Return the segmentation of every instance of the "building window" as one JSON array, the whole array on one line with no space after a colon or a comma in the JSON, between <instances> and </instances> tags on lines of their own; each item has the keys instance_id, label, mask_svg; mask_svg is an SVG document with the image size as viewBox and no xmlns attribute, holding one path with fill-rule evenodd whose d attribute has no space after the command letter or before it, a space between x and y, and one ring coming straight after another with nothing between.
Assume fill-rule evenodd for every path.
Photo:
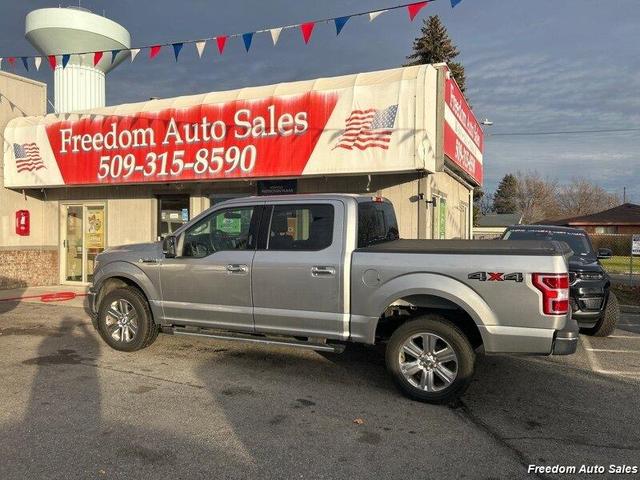
<instances>
[{"instance_id":1,"label":"building window","mask_svg":"<svg viewBox=\"0 0 640 480\"><path fill-rule=\"evenodd\" d=\"M617 227L615 226L596 226L595 228L595 232L593 233L600 234L616 234L617 232Z\"/></svg>"},{"instance_id":2,"label":"building window","mask_svg":"<svg viewBox=\"0 0 640 480\"><path fill-rule=\"evenodd\" d=\"M173 233L180 227L190 219L189 195L168 195L164 196L158 196L158 230L157 235L161 240L168 235Z\"/></svg>"}]
</instances>

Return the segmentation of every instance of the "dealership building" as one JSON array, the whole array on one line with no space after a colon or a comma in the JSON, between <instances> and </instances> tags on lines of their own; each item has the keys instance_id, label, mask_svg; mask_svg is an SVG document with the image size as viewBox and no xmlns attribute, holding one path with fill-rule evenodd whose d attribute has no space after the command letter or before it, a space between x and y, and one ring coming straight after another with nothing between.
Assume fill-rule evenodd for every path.
<instances>
[{"instance_id":1,"label":"dealership building","mask_svg":"<svg viewBox=\"0 0 640 480\"><path fill-rule=\"evenodd\" d=\"M0 71L0 130L3 140L0 164L0 289L32 285L81 284L91 281L96 255L109 246L158 240L204 210L230 198L253 195L330 192L355 193L389 197L395 206L402 238L472 238L473 189L482 183L483 131L445 65L427 65L163 99L106 107L94 87L66 89L62 86L96 73L74 72L64 79L56 66L56 112L47 114L47 85ZM78 101L67 96L82 95Z\"/></svg>"}]
</instances>

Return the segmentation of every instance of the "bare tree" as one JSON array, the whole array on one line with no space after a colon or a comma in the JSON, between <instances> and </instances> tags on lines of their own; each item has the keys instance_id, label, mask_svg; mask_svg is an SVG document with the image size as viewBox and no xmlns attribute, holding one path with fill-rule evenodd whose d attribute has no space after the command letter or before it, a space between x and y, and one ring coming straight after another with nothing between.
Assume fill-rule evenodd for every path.
<instances>
[{"instance_id":1,"label":"bare tree","mask_svg":"<svg viewBox=\"0 0 640 480\"><path fill-rule=\"evenodd\" d=\"M617 195L608 192L598 185L584 178L575 178L568 184L563 186L559 189L558 196L559 212L561 216L568 217L586 215L608 209L620 204L620 199Z\"/></svg>"},{"instance_id":2,"label":"bare tree","mask_svg":"<svg viewBox=\"0 0 640 480\"><path fill-rule=\"evenodd\" d=\"M558 203L557 199L558 189L557 183L552 180L542 178L538 172L518 172L516 176L518 180L517 205L517 210L523 214L523 223L533 223L548 218L558 218Z\"/></svg>"}]
</instances>

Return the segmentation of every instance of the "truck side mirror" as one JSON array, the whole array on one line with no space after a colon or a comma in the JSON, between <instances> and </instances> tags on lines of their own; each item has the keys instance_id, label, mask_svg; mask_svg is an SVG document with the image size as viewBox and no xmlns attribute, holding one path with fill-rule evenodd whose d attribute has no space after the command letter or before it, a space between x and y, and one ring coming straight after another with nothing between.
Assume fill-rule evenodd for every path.
<instances>
[{"instance_id":1,"label":"truck side mirror","mask_svg":"<svg viewBox=\"0 0 640 480\"><path fill-rule=\"evenodd\" d=\"M163 242L163 253L166 258L176 258L176 237L172 235L168 235Z\"/></svg>"},{"instance_id":2,"label":"truck side mirror","mask_svg":"<svg viewBox=\"0 0 640 480\"><path fill-rule=\"evenodd\" d=\"M612 253L611 249L605 248L599 248L597 254L597 258L600 259L607 259L611 258L612 254Z\"/></svg>"}]
</instances>

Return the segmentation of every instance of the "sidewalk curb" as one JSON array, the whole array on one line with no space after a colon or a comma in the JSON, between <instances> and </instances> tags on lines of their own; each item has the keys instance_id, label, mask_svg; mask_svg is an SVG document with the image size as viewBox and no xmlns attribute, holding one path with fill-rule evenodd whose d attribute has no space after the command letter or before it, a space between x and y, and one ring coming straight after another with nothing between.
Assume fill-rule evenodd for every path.
<instances>
[{"instance_id":1,"label":"sidewalk curb","mask_svg":"<svg viewBox=\"0 0 640 480\"><path fill-rule=\"evenodd\" d=\"M628 305L620 305L620 311L624 313L640 313L640 306Z\"/></svg>"}]
</instances>

